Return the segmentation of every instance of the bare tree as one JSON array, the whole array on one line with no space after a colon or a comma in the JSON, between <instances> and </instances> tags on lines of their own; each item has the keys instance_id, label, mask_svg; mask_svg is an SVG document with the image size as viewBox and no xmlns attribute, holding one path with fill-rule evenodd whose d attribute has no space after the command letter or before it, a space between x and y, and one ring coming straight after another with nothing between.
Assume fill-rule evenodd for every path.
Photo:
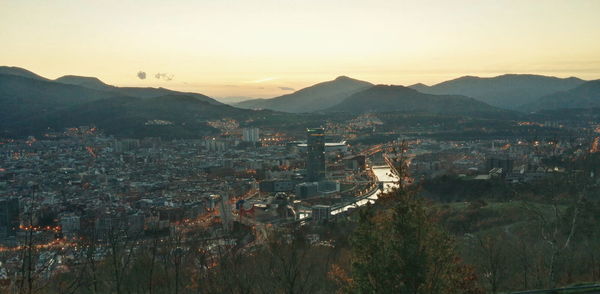
<instances>
[{"instance_id":1,"label":"bare tree","mask_svg":"<svg viewBox=\"0 0 600 294\"><path fill-rule=\"evenodd\" d=\"M558 263L563 254L569 247L577 228L577 222L580 211L580 206L584 198L584 193L580 192L576 201L572 206L573 209L571 214L567 214L567 210L561 211L557 200L553 198L552 207L552 212L548 217L539 207L526 203L526 209L534 215L539 224L539 229L541 238L546 245L550 247L550 259L548 263L548 271L547 282L549 287L555 287L558 282L557 274L558 270Z\"/></svg>"}]
</instances>

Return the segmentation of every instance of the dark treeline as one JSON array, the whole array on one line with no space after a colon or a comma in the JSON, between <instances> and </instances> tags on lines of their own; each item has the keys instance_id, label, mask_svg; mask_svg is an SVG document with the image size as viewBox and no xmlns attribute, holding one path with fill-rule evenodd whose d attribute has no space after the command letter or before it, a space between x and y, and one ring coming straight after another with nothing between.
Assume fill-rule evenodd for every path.
<instances>
[{"instance_id":1,"label":"dark treeline","mask_svg":"<svg viewBox=\"0 0 600 294\"><path fill-rule=\"evenodd\" d=\"M363 208L349 216L318 227L309 226L282 228L271 231L268 238L262 242L259 238L240 247L226 239L216 240L203 231L192 234L172 234L168 237L138 239L127 237L124 232L110 232L102 242L80 241L74 260L63 273L46 276L31 264L40 264L39 251L34 246L24 248L23 252L34 256L31 260L23 259L24 268L33 269L29 280L27 273L20 276L25 278L5 289L7 293L333 293L337 292L360 293L387 293L391 291L403 293L481 293L473 268L463 263L452 238L433 220L435 210L430 209L412 193L400 189L389 194L377 204ZM318 240L314 240L315 233L322 237ZM246 237L240 234L238 241Z\"/></svg>"},{"instance_id":2,"label":"dark treeline","mask_svg":"<svg viewBox=\"0 0 600 294\"><path fill-rule=\"evenodd\" d=\"M490 292L546 288L600 281L600 193L597 173L599 154L590 154L574 160L557 162L559 166L566 168L564 172L531 183L509 184L501 180L485 181L475 181L449 176L444 176L423 182L419 193L427 197L438 210L438 220L456 239L465 262L474 266L481 283Z\"/></svg>"}]
</instances>

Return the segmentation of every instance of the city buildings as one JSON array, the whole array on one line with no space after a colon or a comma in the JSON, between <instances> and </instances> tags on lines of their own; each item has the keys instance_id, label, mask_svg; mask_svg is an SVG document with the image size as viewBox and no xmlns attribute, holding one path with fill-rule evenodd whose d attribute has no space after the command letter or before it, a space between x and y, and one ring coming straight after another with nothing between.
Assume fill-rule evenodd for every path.
<instances>
[{"instance_id":1,"label":"city buildings","mask_svg":"<svg viewBox=\"0 0 600 294\"><path fill-rule=\"evenodd\" d=\"M286 229L292 224L303 223L314 226L338 220L352 209L340 210L346 205L353 205L378 187L371 168L384 164L382 153L394 153L401 142L409 147L402 155L407 160L408 184L445 175L457 176L461 180L487 180L500 179L510 183L527 183L558 171L556 167L545 164L542 159L555 156L568 156L594 149L584 140L543 140L527 141L521 138L462 140L443 140L416 135L400 137L398 133L376 133L370 128L353 130L354 140L349 136L334 137L327 128L327 138L336 143L326 143L324 128L310 129L299 128L287 133L266 128L259 130L255 128L227 128L222 133L196 139L164 140L157 138L128 139L78 133L50 139L0 140L0 235L0 243L7 247L23 244L25 231L33 229L39 244L47 244L63 237L65 242L77 242L82 239L102 243L120 236L144 243L155 237L164 238L176 232L185 232L191 236L198 231L205 231L210 238L227 236L241 228L238 224L257 228L260 234L268 234L267 230ZM382 136L380 140L395 139L387 143L373 141L373 135ZM346 128L346 123L330 124L337 129ZM36 186L35 197L29 198L29 191ZM19 270L18 266L8 267L11 274ZM310 224L303 218L313 218ZM227 120L227 126L235 124Z\"/></svg>"},{"instance_id":2,"label":"city buildings","mask_svg":"<svg viewBox=\"0 0 600 294\"><path fill-rule=\"evenodd\" d=\"M259 130L258 128L244 128L242 131L242 141L247 142L256 143L260 141Z\"/></svg>"}]
</instances>

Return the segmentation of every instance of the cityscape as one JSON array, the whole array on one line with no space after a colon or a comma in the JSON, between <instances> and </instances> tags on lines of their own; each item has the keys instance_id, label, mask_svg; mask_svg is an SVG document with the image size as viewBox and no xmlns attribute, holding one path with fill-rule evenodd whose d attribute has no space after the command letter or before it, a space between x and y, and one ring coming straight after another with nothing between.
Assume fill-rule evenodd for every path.
<instances>
[{"instance_id":1,"label":"cityscape","mask_svg":"<svg viewBox=\"0 0 600 294\"><path fill-rule=\"evenodd\" d=\"M600 1L512 1L376 1L371 4L354 1L183 1L138 3L132 0L71 3L61 0L38 4L10 0L0 5L0 35L7 41L0 49L0 293L248 293L599 293L600 289L600 45L598 37Z\"/></svg>"}]
</instances>

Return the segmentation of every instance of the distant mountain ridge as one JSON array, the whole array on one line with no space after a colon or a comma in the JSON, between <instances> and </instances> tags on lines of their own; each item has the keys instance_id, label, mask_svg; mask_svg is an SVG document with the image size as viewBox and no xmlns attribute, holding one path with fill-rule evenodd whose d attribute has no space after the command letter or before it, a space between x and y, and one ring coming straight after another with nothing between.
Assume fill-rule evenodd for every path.
<instances>
[{"instance_id":1,"label":"distant mountain ridge","mask_svg":"<svg viewBox=\"0 0 600 294\"><path fill-rule=\"evenodd\" d=\"M353 114L368 112L397 112L468 116L496 119L514 119L523 115L516 112L498 108L481 101L487 99L505 102L519 98L519 104L529 98L534 100L524 105L524 110L533 111L573 108L591 109L600 108L600 80L587 82L576 78L564 79L531 75L507 75L491 78L481 78L469 76L431 86L416 84L410 87L387 85L377 85L343 76L302 89L290 94L268 99L258 99L241 102L235 106L252 109L261 108L266 111L257 111L228 106L202 94L182 92L161 88L118 87L106 84L98 78L68 75L52 81L23 68L0 66L0 136L23 136L80 125L94 124L114 135L135 137L158 136L173 138L194 138L216 132L206 122L213 119L232 118L242 121L284 121L295 113L318 112L313 116L328 115L338 112ZM445 94L446 90L491 95L485 96ZM558 88L567 88L532 99L536 95ZM301 114L293 117L301 122L307 114ZM146 123L156 121L165 121L165 124ZM421 93L438 91L444 94Z\"/></svg>"},{"instance_id":2,"label":"distant mountain ridge","mask_svg":"<svg viewBox=\"0 0 600 294\"><path fill-rule=\"evenodd\" d=\"M471 76L466 76L429 86L422 84L416 84L409 87L424 93L434 94L464 95L497 107L508 109L519 110L522 105L530 103L543 96L557 92L572 89L584 83L585 81L575 77L565 78L561 78L538 75L526 74L507 74L494 77L486 78Z\"/></svg>"},{"instance_id":3,"label":"distant mountain ridge","mask_svg":"<svg viewBox=\"0 0 600 294\"><path fill-rule=\"evenodd\" d=\"M115 87L106 84L99 79L95 77L88 77L72 75L66 75L61 77L54 80L56 82L67 84L76 85L92 89L104 91L113 91Z\"/></svg>"},{"instance_id":4,"label":"distant mountain ridge","mask_svg":"<svg viewBox=\"0 0 600 294\"><path fill-rule=\"evenodd\" d=\"M76 85L92 89L113 92L121 95L145 98L150 98L168 95L184 95L194 97L202 101L208 102L212 104L224 104L214 99L202 94L176 91L163 88L139 87L118 87L106 84L97 78L93 77L86 77L80 76L69 75L58 78L54 81L66 84Z\"/></svg>"},{"instance_id":5,"label":"distant mountain ridge","mask_svg":"<svg viewBox=\"0 0 600 294\"><path fill-rule=\"evenodd\" d=\"M229 96L225 97L214 97L212 98L222 103L234 106L239 103L246 101L253 100L257 100L258 98L249 97L241 96Z\"/></svg>"},{"instance_id":6,"label":"distant mountain ridge","mask_svg":"<svg viewBox=\"0 0 600 294\"><path fill-rule=\"evenodd\" d=\"M256 99L240 102L234 106L244 108L260 108L293 113L312 112L324 110L341 102L346 98L353 94L374 86L371 83L354 79L344 76L339 76L335 80L319 83L314 85L297 91L293 93L269 99Z\"/></svg>"},{"instance_id":7,"label":"distant mountain ridge","mask_svg":"<svg viewBox=\"0 0 600 294\"><path fill-rule=\"evenodd\" d=\"M458 115L479 114L491 114L508 113L508 111L499 109L469 97L457 95L440 95L426 94L407 87L394 85L378 85L357 93L349 97L340 103L328 109L328 111L334 112L338 111L355 113L374 112L389 112L393 111L408 112L418 112L438 114L454 114Z\"/></svg>"},{"instance_id":8,"label":"distant mountain ridge","mask_svg":"<svg viewBox=\"0 0 600 294\"><path fill-rule=\"evenodd\" d=\"M106 84L96 77L89 77L73 75L66 75L54 80L51 80L19 67L0 66L0 74L18 76L38 80L78 86L89 89L100 91L112 92L112 96L130 96L144 98L150 98L168 95L185 95L194 97L202 101L208 102L212 104L224 104L212 98L198 93L182 92L162 88L142 87L118 87Z\"/></svg>"},{"instance_id":9,"label":"distant mountain ridge","mask_svg":"<svg viewBox=\"0 0 600 294\"><path fill-rule=\"evenodd\" d=\"M53 81L42 77L23 69L11 67L0 67L0 80L0 136L16 137L30 135L38 135L43 132L81 125L96 125L104 129L110 134L135 137L146 136L156 136L178 138L196 138L203 135L215 133L214 129L206 124L206 120L227 117L247 119L258 113L250 110L239 109L220 103L205 95L194 93L186 93L160 88L152 88L116 87L105 84L95 77L65 76ZM171 122L165 125L146 124L146 121L163 120Z\"/></svg>"},{"instance_id":10,"label":"distant mountain ridge","mask_svg":"<svg viewBox=\"0 0 600 294\"><path fill-rule=\"evenodd\" d=\"M524 106L524 109L532 111L579 108L583 109L600 108L600 80L592 80L594 81L589 81L573 89L558 92L539 98L539 99Z\"/></svg>"},{"instance_id":11,"label":"distant mountain ridge","mask_svg":"<svg viewBox=\"0 0 600 294\"><path fill-rule=\"evenodd\" d=\"M90 89L74 85L69 85L41 79L34 79L18 75L12 75L0 74L0 126L4 123L40 115L58 110L62 108L95 100L108 98L114 96L114 93Z\"/></svg>"},{"instance_id":12,"label":"distant mountain ridge","mask_svg":"<svg viewBox=\"0 0 600 294\"><path fill-rule=\"evenodd\" d=\"M30 71L19 67L4 66L0 66L0 74L17 76L40 80L50 80L46 78L45 78Z\"/></svg>"},{"instance_id":13,"label":"distant mountain ridge","mask_svg":"<svg viewBox=\"0 0 600 294\"><path fill-rule=\"evenodd\" d=\"M123 137L141 137L158 136L166 138L197 138L202 136L219 134L217 130L206 124L207 121L229 117L240 119L246 119L254 115L253 111L240 109L226 105L217 105L202 101L190 96L178 95L169 95L152 98L125 97L113 97L70 106L20 124L16 126L30 132L48 127L58 130L66 127L92 124L97 126L108 133ZM160 124L154 124L153 121L160 121Z\"/></svg>"}]
</instances>

